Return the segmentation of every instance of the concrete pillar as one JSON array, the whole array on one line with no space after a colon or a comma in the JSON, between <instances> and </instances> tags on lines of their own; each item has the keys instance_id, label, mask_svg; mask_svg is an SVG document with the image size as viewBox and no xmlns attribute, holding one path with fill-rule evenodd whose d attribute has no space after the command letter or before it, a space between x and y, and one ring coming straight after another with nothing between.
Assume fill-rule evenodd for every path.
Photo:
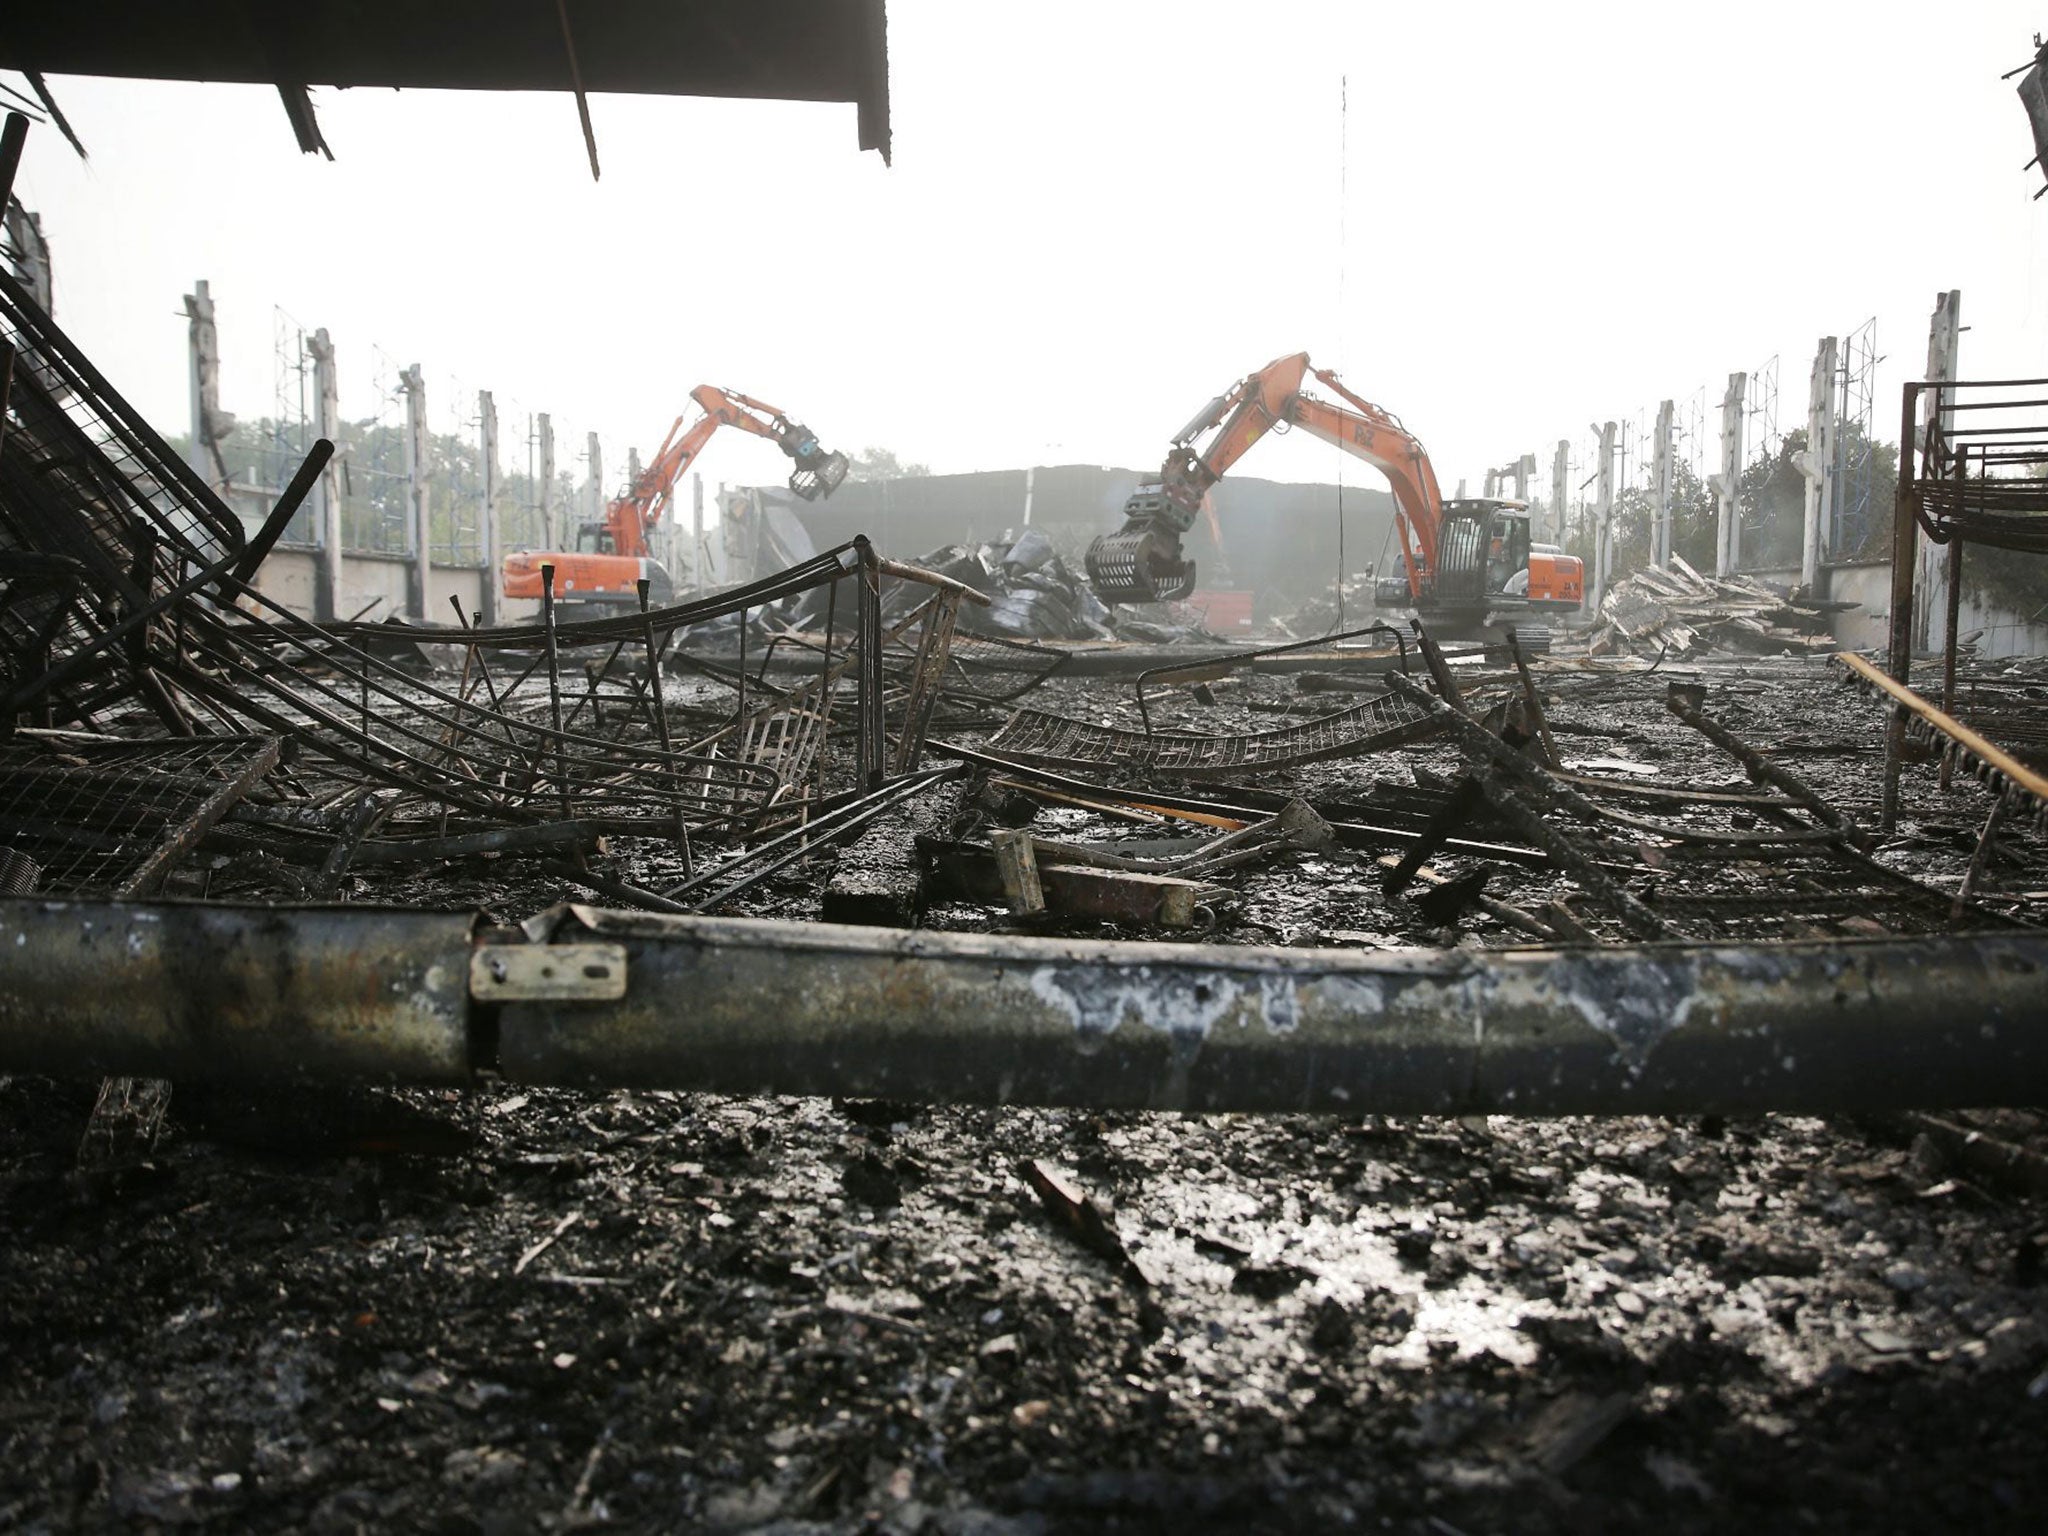
<instances>
[{"instance_id":1,"label":"concrete pillar","mask_svg":"<svg viewBox=\"0 0 2048 1536\"><path fill-rule=\"evenodd\" d=\"M480 389L478 397L479 411L479 448L481 460L482 500L480 515L480 553L483 569L479 585L484 625L490 626L498 623L501 576L499 568L500 535L498 497L498 422L492 392Z\"/></svg>"},{"instance_id":2,"label":"concrete pillar","mask_svg":"<svg viewBox=\"0 0 2048 1536\"><path fill-rule=\"evenodd\" d=\"M54 315L53 276L49 247L40 216L24 208L18 198L5 199L4 219L5 243L13 248L13 274L46 315Z\"/></svg>"},{"instance_id":3,"label":"concrete pillar","mask_svg":"<svg viewBox=\"0 0 2048 1536\"><path fill-rule=\"evenodd\" d=\"M1485 498L1492 499L1498 496L1500 481L1500 470L1489 468L1486 473L1482 493Z\"/></svg>"},{"instance_id":4,"label":"concrete pillar","mask_svg":"<svg viewBox=\"0 0 2048 1536\"><path fill-rule=\"evenodd\" d=\"M190 432L188 462L201 480L224 494L228 478L220 446L234 427L234 417L219 407L219 362L215 310L208 280L196 280L193 292L182 297L188 320L188 369Z\"/></svg>"},{"instance_id":5,"label":"concrete pillar","mask_svg":"<svg viewBox=\"0 0 2048 1536\"><path fill-rule=\"evenodd\" d=\"M1914 619L1914 646L1920 650L1932 650L1937 642L1936 615L1946 613L1948 578L1946 551L1918 533L1915 528L1918 604ZM1957 380L1960 327L1960 289L1938 293L1930 323L1925 379L1947 381ZM1945 433L1953 428L1953 395L1942 393L1940 415L1936 420L1936 391L1926 391L1922 398L1922 433L1932 426ZM1918 443L1901 444L1901 453L1918 453Z\"/></svg>"},{"instance_id":6,"label":"concrete pillar","mask_svg":"<svg viewBox=\"0 0 2048 1536\"><path fill-rule=\"evenodd\" d=\"M1549 521L1551 526L1538 530L1538 535L1547 535L1544 541L1562 542L1566 525L1566 508L1570 491L1569 480L1570 444L1568 439L1560 439L1557 444L1553 456Z\"/></svg>"},{"instance_id":7,"label":"concrete pillar","mask_svg":"<svg viewBox=\"0 0 2048 1536\"><path fill-rule=\"evenodd\" d=\"M1709 478L1717 499L1716 575L1724 577L1735 574L1740 564L1740 484L1744 467L1747 373L1731 373L1722 404L1720 471Z\"/></svg>"},{"instance_id":8,"label":"concrete pillar","mask_svg":"<svg viewBox=\"0 0 2048 1536\"><path fill-rule=\"evenodd\" d=\"M585 519L588 523L601 526L605 519L606 504L601 443L595 431L587 433L586 446L589 479L586 489L587 502Z\"/></svg>"},{"instance_id":9,"label":"concrete pillar","mask_svg":"<svg viewBox=\"0 0 2048 1536\"><path fill-rule=\"evenodd\" d=\"M1617 423L1609 421L1595 428L1599 441L1595 509L1593 580L1590 602L1591 611L1597 614L1604 600L1611 565Z\"/></svg>"},{"instance_id":10,"label":"concrete pillar","mask_svg":"<svg viewBox=\"0 0 2048 1536\"><path fill-rule=\"evenodd\" d=\"M429 472L425 386L421 366L415 363L402 372L399 382L406 401L405 455L409 553L408 614L417 622L429 622L428 604L430 596L431 548L428 479Z\"/></svg>"},{"instance_id":11,"label":"concrete pillar","mask_svg":"<svg viewBox=\"0 0 2048 1536\"><path fill-rule=\"evenodd\" d=\"M1673 548L1672 507L1674 467L1673 440L1674 400L1667 399L1661 402L1657 413L1653 446L1653 504L1651 561L1659 570L1669 568Z\"/></svg>"},{"instance_id":12,"label":"concrete pillar","mask_svg":"<svg viewBox=\"0 0 2048 1536\"><path fill-rule=\"evenodd\" d=\"M315 596L315 618L328 623L348 616L342 611L342 581L345 555L339 469L340 454L338 450L317 479L310 496L315 541L318 545ZM314 363L314 387L317 435L339 445L338 378L334 347L328 331L322 327L307 340Z\"/></svg>"},{"instance_id":13,"label":"concrete pillar","mask_svg":"<svg viewBox=\"0 0 2048 1536\"><path fill-rule=\"evenodd\" d=\"M1032 522L1035 481L1035 467L1027 467L1026 474L1022 519L1023 525L1028 528Z\"/></svg>"},{"instance_id":14,"label":"concrete pillar","mask_svg":"<svg viewBox=\"0 0 2048 1536\"><path fill-rule=\"evenodd\" d=\"M1533 454L1524 454L1512 465L1515 487L1515 499L1527 503L1529 495L1530 480L1536 470L1536 460Z\"/></svg>"},{"instance_id":15,"label":"concrete pillar","mask_svg":"<svg viewBox=\"0 0 2048 1536\"><path fill-rule=\"evenodd\" d=\"M704 589L705 540L704 527L704 487L701 474L692 472L692 529L689 561L691 589L700 592Z\"/></svg>"},{"instance_id":16,"label":"concrete pillar","mask_svg":"<svg viewBox=\"0 0 2048 1536\"><path fill-rule=\"evenodd\" d=\"M1836 385L1838 338L1824 336L1819 342L1811 374L1806 449L1795 459L1806 481L1800 582L1811 594L1818 591L1820 562L1831 552L1833 494L1836 471Z\"/></svg>"},{"instance_id":17,"label":"concrete pillar","mask_svg":"<svg viewBox=\"0 0 2048 1536\"><path fill-rule=\"evenodd\" d=\"M544 551L556 551L559 547L556 537L554 511L555 477L554 441L551 417L548 413L539 413L537 420L538 446L538 482L541 529L540 549Z\"/></svg>"}]
</instances>

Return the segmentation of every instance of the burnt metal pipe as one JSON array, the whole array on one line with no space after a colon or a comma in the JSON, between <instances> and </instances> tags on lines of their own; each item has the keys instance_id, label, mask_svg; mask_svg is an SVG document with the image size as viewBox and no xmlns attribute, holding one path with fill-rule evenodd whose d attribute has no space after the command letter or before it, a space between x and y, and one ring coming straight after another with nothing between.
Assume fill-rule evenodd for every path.
<instances>
[{"instance_id":1,"label":"burnt metal pipe","mask_svg":"<svg viewBox=\"0 0 2048 1536\"><path fill-rule=\"evenodd\" d=\"M558 908L518 930L474 931L470 916L341 908L250 908L0 898L0 1070L203 1077L351 1076L448 1083L487 1069L526 1083L1124 1108L1415 1113L1684 1113L2023 1105L2048 1100L2048 933L2020 932L1909 939L1388 953L1208 947L951 934Z\"/></svg>"},{"instance_id":2,"label":"burnt metal pipe","mask_svg":"<svg viewBox=\"0 0 2048 1536\"><path fill-rule=\"evenodd\" d=\"M0 1071L202 1079L373 1078L428 1083L465 1081L474 1069L468 959L474 915L382 910L363 907L242 908L189 903L138 903L0 897Z\"/></svg>"}]
</instances>

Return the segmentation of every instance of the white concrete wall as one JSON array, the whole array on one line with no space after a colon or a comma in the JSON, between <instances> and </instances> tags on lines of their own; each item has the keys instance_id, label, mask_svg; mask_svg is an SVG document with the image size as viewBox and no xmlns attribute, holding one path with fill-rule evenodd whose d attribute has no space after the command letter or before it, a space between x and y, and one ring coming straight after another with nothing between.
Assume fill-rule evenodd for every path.
<instances>
[{"instance_id":1,"label":"white concrete wall","mask_svg":"<svg viewBox=\"0 0 2048 1536\"><path fill-rule=\"evenodd\" d=\"M409 557L350 553L343 561L340 612L344 618L360 613L365 620L380 621L395 614L406 618ZM255 585L264 595L305 617L313 616L317 552L298 546L274 547L259 569ZM434 566L430 585L428 618L431 623L453 625L456 617L448 596L460 596L466 615L479 610L485 572L479 568Z\"/></svg>"},{"instance_id":2,"label":"white concrete wall","mask_svg":"<svg viewBox=\"0 0 2048 1536\"><path fill-rule=\"evenodd\" d=\"M1888 644L1891 567L1887 564L1834 567L1826 571L1829 595L1834 599L1861 603L1861 608L1836 616L1833 633L1846 649L1882 648ZM1987 602L1971 590L1967 576L1971 558L1995 558L1998 552L1979 548L1966 552L1964 589L1959 609L1959 635L1982 631L1976 643L1978 657L1993 660L2016 656L2048 654L2048 623L2029 622L2026 616ZM1935 614L1932 629L1938 647L1945 632L1945 614Z\"/></svg>"}]
</instances>

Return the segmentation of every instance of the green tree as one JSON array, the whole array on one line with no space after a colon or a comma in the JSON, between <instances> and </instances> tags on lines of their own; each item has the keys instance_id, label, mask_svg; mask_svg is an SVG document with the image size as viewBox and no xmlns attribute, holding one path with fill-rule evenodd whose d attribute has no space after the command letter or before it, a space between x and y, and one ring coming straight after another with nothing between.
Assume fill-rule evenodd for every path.
<instances>
[{"instance_id":1,"label":"green tree","mask_svg":"<svg viewBox=\"0 0 2048 1536\"><path fill-rule=\"evenodd\" d=\"M880 446L870 445L850 459L849 479L857 481L877 481L904 478L926 477L931 474L930 466L919 463L902 463L894 451Z\"/></svg>"}]
</instances>

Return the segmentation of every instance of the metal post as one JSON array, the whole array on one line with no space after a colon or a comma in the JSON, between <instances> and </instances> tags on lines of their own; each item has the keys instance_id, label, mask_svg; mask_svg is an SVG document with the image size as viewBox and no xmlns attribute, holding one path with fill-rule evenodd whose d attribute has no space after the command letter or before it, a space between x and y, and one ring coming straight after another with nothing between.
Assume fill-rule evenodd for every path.
<instances>
[{"instance_id":1,"label":"metal post","mask_svg":"<svg viewBox=\"0 0 2048 1536\"><path fill-rule=\"evenodd\" d=\"M314 535L318 546L314 614L320 622L332 622L346 617L341 599L345 555L338 457L327 460L312 491ZM314 364L314 384L317 437L339 443L338 378L334 345L327 330L321 327L307 341Z\"/></svg>"},{"instance_id":2,"label":"metal post","mask_svg":"<svg viewBox=\"0 0 2048 1536\"><path fill-rule=\"evenodd\" d=\"M1668 568L1673 548L1672 507L1674 465L1673 444L1674 401L1667 399L1660 403L1656 420L1653 454L1653 517L1652 562L1658 569Z\"/></svg>"},{"instance_id":3,"label":"metal post","mask_svg":"<svg viewBox=\"0 0 2048 1536\"><path fill-rule=\"evenodd\" d=\"M1916 431L1923 385L1909 382L1903 390L1893 537L1887 668L1891 677L1902 686L1910 686L1914 592L1918 537L1917 510L1918 443ZM1905 741L1906 711L1895 705L1888 721L1879 829L1888 835L1896 829L1900 775Z\"/></svg>"},{"instance_id":4,"label":"metal post","mask_svg":"<svg viewBox=\"0 0 2048 1536\"><path fill-rule=\"evenodd\" d=\"M427 425L425 386L421 366L417 363L404 370L399 381L406 400L405 458L410 564L408 613L416 622L427 623L431 565L431 528L429 514Z\"/></svg>"},{"instance_id":5,"label":"metal post","mask_svg":"<svg viewBox=\"0 0 2048 1536\"><path fill-rule=\"evenodd\" d=\"M1570 490L1569 481L1570 443L1568 439L1559 439L1555 449L1552 468L1551 501L1547 522L1540 531L1550 539L1560 543L1564 540L1566 524L1565 510Z\"/></svg>"},{"instance_id":6,"label":"metal post","mask_svg":"<svg viewBox=\"0 0 2048 1536\"><path fill-rule=\"evenodd\" d=\"M1952 534L1947 552L1946 587L1946 627L1942 697L1940 708L1944 714L1954 714L1961 578L1964 540L1959 534ZM1955 753L1945 752L1940 766L1939 785L1944 790L1950 787ZM1959 480L1963 460L1959 457Z\"/></svg>"},{"instance_id":7,"label":"metal post","mask_svg":"<svg viewBox=\"0 0 2048 1536\"><path fill-rule=\"evenodd\" d=\"M538 474L539 506L541 522L541 549L551 551L557 548L554 514L555 470L554 441L551 417L548 413L539 413L537 421L539 463Z\"/></svg>"},{"instance_id":8,"label":"metal post","mask_svg":"<svg viewBox=\"0 0 2048 1536\"><path fill-rule=\"evenodd\" d=\"M564 819L573 818L573 811L568 776L561 701L555 598L555 565L551 562L543 562L540 567L542 583L542 617L544 633L544 652L548 676L551 726L555 760L557 785Z\"/></svg>"},{"instance_id":9,"label":"metal post","mask_svg":"<svg viewBox=\"0 0 2048 1536\"><path fill-rule=\"evenodd\" d=\"M1593 562L1593 589L1589 606L1592 613L1598 615L1604 599L1611 562L1611 526L1614 506L1616 423L1609 421L1595 428L1599 441L1596 493Z\"/></svg>"},{"instance_id":10,"label":"metal post","mask_svg":"<svg viewBox=\"0 0 2048 1536\"><path fill-rule=\"evenodd\" d=\"M482 572L479 583L484 625L493 626L498 622L500 529L498 502L498 423L492 391L480 390L478 395L479 413L479 448L481 460L482 499L480 526L480 553Z\"/></svg>"},{"instance_id":11,"label":"metal post","mask_svg":"<svg viewBox=\"0 0 2048 1536\"><path fill-rule=\"evenodd\" d=\"M4 210L10 200L14 180L24 148L30 120L21 112L10 111L6 114L4 131L0 131L0 210Z\"/></svg>"},{"instance_id":12,"label":"metal post","mask_svg":"<svg viewBox=\"0 0 2048 1536\"><path fill-rule=\"evenodd\" d=\"M1730 373L1722 405L1720 470L1710 481L1717 498L1716 574L1724 578L1733 575L1740 565L1740 488L1744 466L1747 374L1743 372Z\"/></svg>"}]
</instances>

